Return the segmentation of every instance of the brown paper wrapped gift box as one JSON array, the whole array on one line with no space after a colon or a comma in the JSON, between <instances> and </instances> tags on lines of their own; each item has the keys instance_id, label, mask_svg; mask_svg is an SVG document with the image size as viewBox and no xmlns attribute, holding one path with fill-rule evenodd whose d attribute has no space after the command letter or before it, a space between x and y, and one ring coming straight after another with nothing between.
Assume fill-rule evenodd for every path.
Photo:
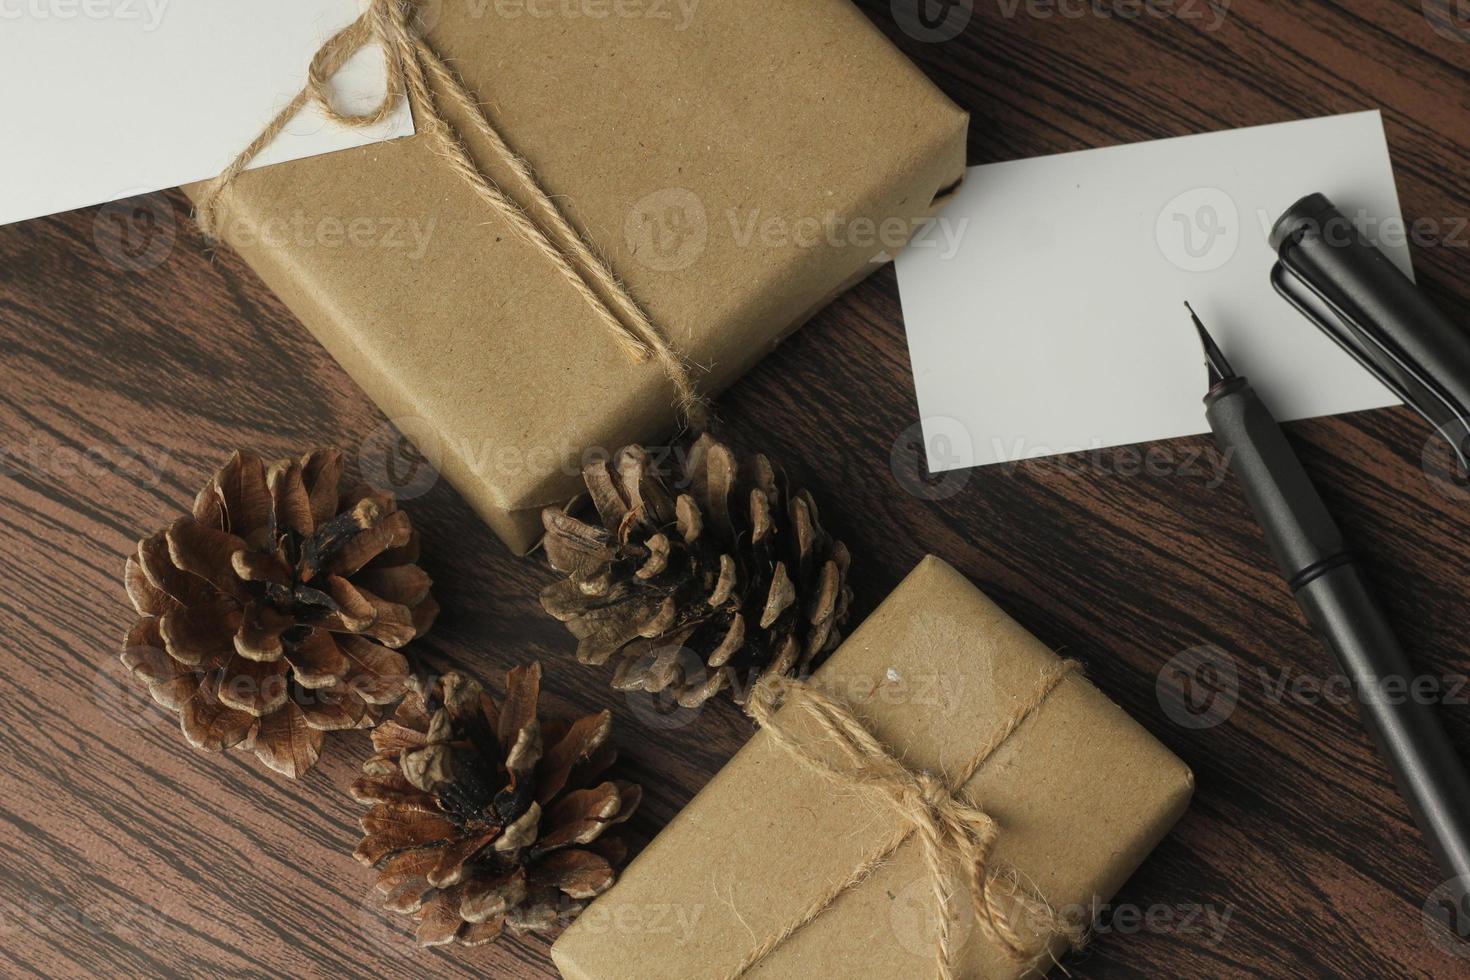
<instances>
[{"instance_id":1,"label":"brown paper wrapped gift box","mask_svg":"<svg viewBox=\"0 0 1470 980\"><path fill-rule=\"evenodd\" d=\"M755 947L800 919L814 897L852 875L893 832L896 816L858 788L841 787L801 766L760 731L633 863L615 886L570 926L553 948L553 958L567 980L700 980L729 977ZM985 762L958 794L984 809L1000 825L992 865L1015 870L1058 912L1089 910L1110 898L1183 813L1194 787L1191 770L1078 673L1071 673ZM817 672L814 684L853 703L855 715L909 767L943 773L971 758L1044 673L1060 664L1057 657L944 562L928 557ZM932 885L917 840L910 838L891 858L777 948L747 976L796 980L818 977L883 980L933 976ZM1010 978L1025 972L969 922L955 920L961 978Z\"/></svg>"},{"instance_id":2,"label":"brown paper wrapped gift box","mask_svg":"<svg viewBox=\"0 0 1470 980\"><path fill-rule=\"evenodd\" d=\"M811 315L868 271L885 249L876 232L917 220L963 175L967 119L846 0L710 0L684 16L681 5L608 5L608 16L535 16L523 5L447 1L423 6L436 16L428 40L461 75L497 127L681 354L697 367L695 381L707 396L727 386ZM675 427L674 389L656 363L635 363L546 257L508 231L420 136L251 171L240 176L225 198L221 233L510 546L523 553L540 538L539 510L575 495L585 452L665 437ZM478 166L524 204L525 190L446 102ZM344 236L354 221L373 235ZM407 232L428 238L422 252Z\"/></svg>"}]
</instances>

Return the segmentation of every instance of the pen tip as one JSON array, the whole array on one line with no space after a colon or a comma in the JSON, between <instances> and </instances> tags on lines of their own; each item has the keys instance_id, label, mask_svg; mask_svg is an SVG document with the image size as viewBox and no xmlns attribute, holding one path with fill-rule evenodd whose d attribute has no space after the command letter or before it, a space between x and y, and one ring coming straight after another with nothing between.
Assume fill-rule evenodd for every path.
<instances>
[{"instance_id":1,"label":"pen tip","mask_svg":"<svg viewBox=\"0 0 1470 980\"><path fill-rule=\"evenodd\" d=\"M1209 333L1190 303L1186 300L1184 304L1199 335L1204 351L1206 364L1209 370L1209 381L1211 388L1226 380L1236 377L1234 373L1219 347Z\"/></svg>"}]
</instances>

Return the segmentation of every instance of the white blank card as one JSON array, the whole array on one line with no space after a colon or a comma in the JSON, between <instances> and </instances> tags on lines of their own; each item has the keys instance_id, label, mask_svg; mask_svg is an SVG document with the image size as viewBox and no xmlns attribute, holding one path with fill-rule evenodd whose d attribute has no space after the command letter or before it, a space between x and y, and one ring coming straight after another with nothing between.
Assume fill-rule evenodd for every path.
<instances>
[{"instance_id":1,"label":"white blank card","mask_svg":"<svg viewBox=\"0 0 1470 980\"><path fill-rule=\"evenodd\" d=\"M358 0L13 0L0 0L0 195L0 225L167 188L219 174L303 86L311 58L326 40L360 14ZM353 129L329 123L314 109L304 110L255 165L264 165L413 134L406 99L392 118L372 129ZM352 59L335 80L341 108L359 111L376 103L384 90L382 54L369 48Z\"/></svg>"},{"instance_id":2,"label":"white blank card","mask_svg":"<svg viewBox=\"0 0 1470 980\"><path fill-rule=\"evenodd\" d=\"M1408 248L1380 114L1374 111L974 167L943 215L897 258L902 303L931 472L1203 433L1206 376L1198 339L1182 303L1190 299L1238 372L1248 375L1278 419L1298 419L1396 404L1394 396L1276 293L1268 280L1274 257L1267 239L1275 219L1303 195L1322 191L1408 273Z\"/></svg>"}]
</instances>

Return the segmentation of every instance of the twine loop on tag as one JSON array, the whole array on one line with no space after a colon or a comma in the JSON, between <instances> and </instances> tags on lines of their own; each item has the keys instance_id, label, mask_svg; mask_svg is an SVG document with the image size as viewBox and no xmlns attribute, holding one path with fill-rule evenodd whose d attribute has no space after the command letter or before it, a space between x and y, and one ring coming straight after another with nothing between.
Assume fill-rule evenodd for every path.
<instances>
[{"instance_id":1,"label":"twine loop on tag","mask_svg":"<svg viewBox=\"0 0 1470 980\"><path fill-rule=\"evenodd\" d=\"M1046 939L1060 934L1074 947L1084 943L1083 927L1059 917L1038 895L1024 895L1011 876L995 871L991 855L1000 827L989 814L960 795L960 790L985 762L1048 698L1065 678L1080 666L1074 661L1062 661L1047 671L1034 689L1016 704L1005 722L960 770L947 777L906 767L857 719L848 705L803 681L774 675L765 677L753 691L747 711L776 744L807 768L840 784L874 791L889 804L903 823L898 834L853 874L817 897L796 921L750 953L730 977L742 976L831 906L844 893L857 885L911 837L917 835L932 883L939 919L935 947L937 975L945 980L956 978L957 945L953 937L954 895L949 883L950 871L958 871L970 894L972 915L987 939L1016 963L1030 963L1046 952ZM799 715L815 725L821 736L809 739L796 733L792 726ZM1044 938L1040 950L1018 924L1016 912ZM834 748L841 761L831 760Z\"/></svg>"},{"instance_id":2,"label":"twine loop on tag","mask_svg":"<svg viewBox=\"0 0 1470 980\"><path fill-rule=\"evenodd\" d=\"M301 110L314 103L329 120L352 127L369 127L389 119L406 93L412 104L421 130L457 175L525 240L556 266L625 350L637 361L655 360L674 387L680 412L693 429L706 428L709 408L694 386L689 364L656 327L647 313L575 227L534 175L528 163L511 149L461 80L428 43L411 29L408 18L416 0L371 0L365 13L326 42L311 60L306 85L205 190L197 206L196 221L206 237L219 238L221 197L250 163L274 141ZM359 51L371 45L381 49L385 64L386 87L382 100L369 111L352 112L337 108L330 80ZM457 130L442 113L433 89L440 89L525 189L533 215L510 197L474 162Z\"/></svg>"}]
</instances>

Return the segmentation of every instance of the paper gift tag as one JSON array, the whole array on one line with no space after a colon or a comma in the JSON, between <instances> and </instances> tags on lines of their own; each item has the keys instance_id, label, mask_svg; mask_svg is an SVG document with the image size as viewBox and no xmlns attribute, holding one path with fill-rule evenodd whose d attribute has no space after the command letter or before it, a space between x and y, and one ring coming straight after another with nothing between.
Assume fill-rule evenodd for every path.
<instances>
[{"instance_id":1,"label":"paper gift tag","mask_svg":"<svg viewBox=\"0 0 1470 980\"><path fill-rule=\"evenodd\" d=\"M0 91L7 93L0 124L0 224L116 200L214 176L229 163L303 86L310 61L323 42L361 13L357 0L251 0L247 4L210 0L3 0L0 4ZM398 112L379 126L360 130L329 123L313 108L305 109L255 165L260 166L413 134L412 120L405 99ZM374 48L359 52L334 81L341 109L374 106L383 93L382 57Z\"/></svg>"}]
</instances>

